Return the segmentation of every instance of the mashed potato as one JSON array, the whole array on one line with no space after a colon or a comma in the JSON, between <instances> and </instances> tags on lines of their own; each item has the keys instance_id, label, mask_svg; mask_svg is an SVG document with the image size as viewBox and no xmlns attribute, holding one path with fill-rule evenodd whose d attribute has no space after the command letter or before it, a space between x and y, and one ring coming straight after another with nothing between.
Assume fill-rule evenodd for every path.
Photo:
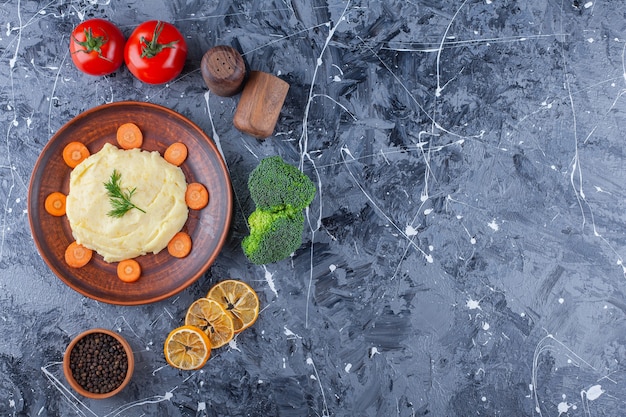
<instances>
[{"instance_id":1,"label":"mashed potato","mask_svg":"<svg viewBox=\"0 0 626 417\"><path fill-rule=\"evenodd\" d=\"M157 253L167 246L168 242L183 226L187 220L188 210L185 200L186 180L182 170L164 160L158 152L149 152L138 149L122 150L108 143L100 151L92 155L72 170L70 177L70 189L66 203L66 212L75 241L97 252L108 262L115 262L150 253ZM112 209L111 202L104 184L110 180L113 170L117 170L121 175L120 184L122 190L137 188L130 201L146 213L132 209L118 219L106 214Z\"/></svg>"}]
</instances>

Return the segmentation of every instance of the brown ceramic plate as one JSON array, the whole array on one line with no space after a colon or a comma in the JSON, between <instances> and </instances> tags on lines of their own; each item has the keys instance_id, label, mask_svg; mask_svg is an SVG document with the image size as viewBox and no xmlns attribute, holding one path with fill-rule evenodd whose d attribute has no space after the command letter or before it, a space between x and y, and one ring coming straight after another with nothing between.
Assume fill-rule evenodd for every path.
<instances>
[{"instance_id":1,"label":"brown ceramic plate","mask_svg":"<svg viewBox=\"0 0 626 417\"><path fill-rule=\"evenodd\" d=\"M228 172L224 162L214 143L200 128L183 116L170 109L149 103L135 102L116 102L91 109L72 119L55 134L44 148L35 165L30 184L28 202L28 214L33 237L41 256L56 275L71 288L88 297L111 304L136 305L160 301L177 293L195 282L215 260L227 237L232 211L232 192ZM94 258L83 268L71 268L65 263L64 254L66 247L74 240L66 217L53 217L44 210L45 197L56 190L68 195L69 189L69 179L71 170L62 160L62 150L70 141L82 141L93 155L108 142L116 145L116 132L119 125L131 121L140 127L144 135L143 149L163 153L170 144L179 141L185 143L189 150L187 159L181 166L188 182L199 182L205 185L209 192L209 205L200 211L189 210L189 217L183 229L192 237L192 252L184 260L171 257L165 249L156 255L148 254L137 258L142 268L142 277L134 283L124 283L116 277L117 263L107 263L94 252Z\"/></svg>"}]
</instances>

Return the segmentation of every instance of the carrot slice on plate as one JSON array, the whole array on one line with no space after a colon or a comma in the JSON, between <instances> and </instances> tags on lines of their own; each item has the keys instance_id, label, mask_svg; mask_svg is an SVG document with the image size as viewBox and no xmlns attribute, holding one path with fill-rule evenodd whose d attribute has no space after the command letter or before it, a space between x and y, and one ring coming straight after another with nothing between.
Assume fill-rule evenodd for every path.
<instances>
[{"instance_id":1,"label":"carrot slice on plate","mask_svg":"<svg viewBox=\"0 0 626 417\"><path fill-rule=\"evenodd\" d=\"M74 141L67 144L64 148L62 154L63 158L65 162L70 168L74 168L81 162L85 159L91 155L87 147L83 143L76 141Z\"/></svg>"},{"instance_id":2,"label":"carrot slice on plate","mask_svg":"<svg viewBox=\"0 0 626 417\"><path fill-rule=\"evenodd\" d=\"M63 193L57 192L53 192L46 197L44 204L45 209L50 215L58 217L65 215L66 211L66 197Z\"/></svg>"},{"instance_id":3,"label":"carrot slice on plate","mask_svg":"<svg viewBox=\"0 0 626 417\"><path fill-rule=\"evenodd\" d=\"M127 150L141 147L143 142L143 135L141 131L138 126L133 123L123 123L117 130L116 139L121 148Z\"/></svg>"},{"instance_id":4,"label":"carrot slice on plate","mask_svg":"<svg viewBox=\"0 0 626 417\"><path fill-rule=\"evenodd\" d=\"M167 246L169 254L177 258L183 258L187 256L191 251L192 243L190 236L184 232L177 232L174 236L170 241Z\"/></svg>"},{"instance_id":5,"label":"carrot slice on plate","mask_svg":"<svg viewBox=\"0 0 626 417\"><path fill-rule=\"evenodd\" d=\"M190 183L187 187L185 195L185 202L189 208L195 210L199 210L207 206L209 201L209 196L208 191L204 185L200 183Z\"/></svg>"},{"instance_id":6,"label":"carrot slice on plate","mask_svg":"<svg viewBox=\"0 0 626 417\"><path fill-rule=\"evenodd\" d=\"M188 152L187 146L181 142L177 142L170 145L166 150L164 154L164 159L170 163L176 166L180 166L185 160L187 158Z\"/></svg>"},{"instance_id":7,"label":"carrot slice on plate","mask_svg":"<svg viewBox=\"0 0 626 417\"><path fill-rule=\"evenodd\" d=\"M72 242L66 249L65 254L65 260L67 264L71 267L75 268L79 268L85 266L91 259L93 254L92 250L85 247L81 245L76 242Z\"/></svg>"},{"instance_id":8,"label":"carrot slice on plate","mask_svg":"<svg viewBox=\"0 0 626 417\"><path fill-rule=\"evenodd\" d=\"M117 275L119 279L123 281L128 283L137 281L141 275L141 266L136 260L132 259L127 259L118 263L117 270Z\"/></svg>"}]
</instances>

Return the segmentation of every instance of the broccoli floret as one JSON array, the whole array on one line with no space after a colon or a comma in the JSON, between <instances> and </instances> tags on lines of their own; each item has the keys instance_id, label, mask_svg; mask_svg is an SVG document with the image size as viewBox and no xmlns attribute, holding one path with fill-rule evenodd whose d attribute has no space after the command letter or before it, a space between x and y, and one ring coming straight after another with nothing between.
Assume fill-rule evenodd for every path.
<instances>
[{"instance_id":1,"label":"broccoli floret","mask_svg":"<svg viewBox=\"0 0 626 417\"><path fill-rule=\"evenodd\" d=\"M262 160L249 176L248 185L252 199L258 209L275 211L290 208L301 210L307 207L313 200L316 191L314 183L304 174L295 167L284 162L280 156L272 156Z\"/></svg>"},{"instance_id":2,"label":"broccoli floret","mask_svg":"<svg viewBox=\"0 0 626 417\"><path fill-rule=\"evenodd\" d=\"M304 217L301 210L288 212L284 211L275 212L257 209L249 216L248 221L250 228L250 235L244 238L242 245L244 252L250 261L260 265L275 262L286 258L300 247L302 243L302 235L304 227Z\"/></svg>"},{"instance_id":3,"label":"broccoli floret","mask_svg":"<svg viewBox=\"0 0 626 417\"><path fill-rule=\"evenodd\" d=\"M251 233L242 242L242 247L249 260L256 264L263 264L275 262L286 258L301 246L304 227L304 218L303 211L312 201L315 196L316 189L312 181L295 167L284 162L280 156L273 156L262 160L256 168L251 172L248 183L251 196L256 206L255 211L247 218Z\"/></svg>"}]
</instances>

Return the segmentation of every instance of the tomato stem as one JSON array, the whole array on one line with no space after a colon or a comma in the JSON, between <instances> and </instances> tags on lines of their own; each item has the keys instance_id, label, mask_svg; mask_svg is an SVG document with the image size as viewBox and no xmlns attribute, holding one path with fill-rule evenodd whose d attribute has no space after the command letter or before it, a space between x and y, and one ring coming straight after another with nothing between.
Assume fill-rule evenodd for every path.
<instances>
[{"instance_id":1,"label":"tomato stem","mask_svg":"<svg viewBox=\"0 0 626 417\"><path fill-rule=\"evenodd\" d=\"M164 44L158 43L158 39L164 27L164 22L158 21L154 29L152 40L148 41L145 37L141 36L142 47L142 51L141 58L152 58L159 54L164 49L169 48L173 48L178 42L178 40L172 41L168 43Z\"/></svg>"},{"instance_id":2,"label":"tomato stem","mask_svg":"<svg viewBox=\"0 0 626 417\"><path fill-rule=\"evenodd\" d=\"M102 55L102 46L108 42L108 36L105 35L101 36L94 36L91 28L84 29L85 41L80 41L74 37L73 38L75 43L85 48L75 52L83 52L88 54L92 52L97 52L98 56L99 57L110 62L112 62L111 60Z\"/></svg>"}]
</instances>

